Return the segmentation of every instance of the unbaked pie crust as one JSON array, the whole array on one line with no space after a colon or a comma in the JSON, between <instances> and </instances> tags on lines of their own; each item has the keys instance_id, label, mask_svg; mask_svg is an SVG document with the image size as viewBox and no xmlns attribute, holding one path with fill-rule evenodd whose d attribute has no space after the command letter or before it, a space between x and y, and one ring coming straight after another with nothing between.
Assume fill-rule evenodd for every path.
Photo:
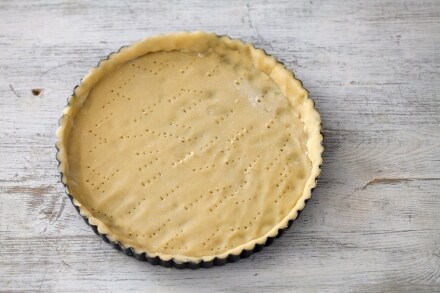
<instances>
[{"instance_id":1,"label":"unbaked pie crust","mask_svg":"<svg viewBox=\"0 0 440 293\"><path fill-rule=\"evenodd\" d=\"M323 149L320 117L306 91L289 70L263 51L241 41L202 32L184 32L151 37L124 48L102 61L85 76L68 101L57 131L57 142L59 167L67 192L88 222L113 242L136 253L180 263L197 263L227 258L265 243L269 237L274 237L294 219L310 197L320 170Z\"/></svg>"}]
</instances>

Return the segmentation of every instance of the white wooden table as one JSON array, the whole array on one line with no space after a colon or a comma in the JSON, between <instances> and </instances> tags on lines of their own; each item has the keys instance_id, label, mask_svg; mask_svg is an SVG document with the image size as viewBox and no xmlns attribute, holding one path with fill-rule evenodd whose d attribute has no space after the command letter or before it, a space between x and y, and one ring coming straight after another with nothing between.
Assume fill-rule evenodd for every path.
<instances>
[{"instance_id":1,"label":"white wooden table","mask_svg":"<svg viewBox=\"0 0 440 293\"><path fill-rule=\"evenodd\" d=\"M0 0L0 291L128 291L262 291L266 290L316 292L328 291L385 292L440 291L440 1L317 1L227 1L220 4L201 0L160 2L128 1L22 1ZM153 266L122 254L96 236L76 212L64 193L56 167L54 142L58 119L69 95L82 76L103 57L122 46L155 33L198 29L225 34L253 42L281 60L303 80L323 117L325 141L324 165L318 186L302 215L284 235L271 246L245 260L212 269L179 270Z\"/></svg>"}]
</instances>

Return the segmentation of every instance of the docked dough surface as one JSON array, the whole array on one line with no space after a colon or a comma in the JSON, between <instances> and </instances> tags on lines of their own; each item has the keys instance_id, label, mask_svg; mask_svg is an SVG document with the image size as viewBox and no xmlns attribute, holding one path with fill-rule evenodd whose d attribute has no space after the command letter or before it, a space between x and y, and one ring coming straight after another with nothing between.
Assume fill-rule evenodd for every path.
<instances>
[{"instance_id":1,"label":"docked dough surface","mask_svg":"<svg viewBox=\"0 0 440 293\"><path fill-rule=\"evenodd\" d=\"M263 236L287 216L303 193L305 184L311 173L312 165L307 153L307 136L298 110L269 76L254 67L251 60L239 50L224 49L195 52L178 50L149 53L128 62L106 74L92 89L73 119L66 149L68 166L69 189L76 199L111 230L124 244L147 252L194 257L220 254Z\"/></svg>"}]
</instances>

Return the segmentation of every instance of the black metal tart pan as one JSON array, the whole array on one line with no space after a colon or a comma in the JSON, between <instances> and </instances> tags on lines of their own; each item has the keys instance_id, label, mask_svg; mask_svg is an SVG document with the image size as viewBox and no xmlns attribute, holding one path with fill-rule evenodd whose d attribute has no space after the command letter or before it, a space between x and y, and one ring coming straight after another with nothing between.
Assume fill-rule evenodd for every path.
<instances>
[{"instance_id":1,"label":"black metal tart pan","mask_svg":"<svg viewBox=\"0 0 440 293\"><path fill-rule=\"evenodd\" d=\"M137 253L130 247L125 247L116 241L112 241L107 235L99 232L97 226L90 223L88 218L80 214L80 208L73 203L73 197L67 191L67 185L62 182L63 174L60 170L61 181L65 188L66 193L78 213L83 219L92 229L92 230L106 242L112 245L116 249L121 251L125 254L133 257L141 261L147 262L153 265L159 265L168 268L173 267L179 269L183 269L188 268L192 269L205 268L210 268L214 266L222 266L228 263L233 263L243 258L247 258L254 253L261 251L264 247L272 244L276 238L281 237L284 232L291 226L293 221L299 217L303 209L297 211L297 218L289 220L287 226L284 228L279 229L276 235L272 237L268 237L264 243L260 244L256 244L254 248L249 250L243 250L240 254L236 255L231 254L224 258L215 258L211 261L189 262L177 262L173 259L165 260L157 256L153 257L148 256L145 252L141 253ZM119 48L119 50L111 53L105 58L100 60L95 68L99 66L102 61L109 59L111 55L117 53L124 48L129 46L123 46ZM57 152L55 156L59 166L61 163L58 158L59 149L56 145ZM75 89L82 83L82 79L79 84L74 88L72 96L75 96ZM309 91L303 87L302 81L295 77L300 83L304 90ZM219 38L222 37L232 38L226 35L217 35ZM287 69L284 63L276 59L278 63L282 64ZM261 49L267 56L271 56L263 49ZM322 122L321 124L321 134L324 140L324 136L322 132ZM59 120L59 126L61 119L65 116L63 115ZM309 199L305 200L305 204L307 203ZM256 47L252 44L255 49L260 49ZM313 102L315 106L315 101L311 99ZM319 176L315 179L315 180L316 182ZM67 106L70 105L68 101ZM313 192L314 188L310 190Z\"/></svg>"}]
</instances>

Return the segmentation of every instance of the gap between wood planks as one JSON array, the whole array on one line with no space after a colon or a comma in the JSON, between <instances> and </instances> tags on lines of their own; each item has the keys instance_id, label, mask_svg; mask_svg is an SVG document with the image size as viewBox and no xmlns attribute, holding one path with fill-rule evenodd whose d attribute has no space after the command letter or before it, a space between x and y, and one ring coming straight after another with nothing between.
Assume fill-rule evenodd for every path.
<instances>
[{"instance_id":1,"label":"gap between wood planks","mask_svg":"<svg viewBox=\"0 0 440 293\"><path fill-rule=\"evenodd\" d=\"M402 182L417 181L431 181L440 180L440 178L431 177L428 177L424 178L376 178L372 179L365 184L359 189L364 190L365 190L368 186L376 184L390 184Z\"/></svg>"},{"instance_id":2,"label":"gap between wood planks","mask_svg":"<svg viewBox=\"0 0 440 293\"><path fill-rule=\"evenodd\" d=\"M356 192L362 190L360 191L366 190L368 186L380 184L393 184L402 182L421 181L433 181L440 180L440 178L432 177L428 177L412 178L397 177L393 178L374 178L370 180L366 183L358 187L355 187L351 192L344 196L344 198L347 198L352 196Z\"/></svg>"}]
</instances>

